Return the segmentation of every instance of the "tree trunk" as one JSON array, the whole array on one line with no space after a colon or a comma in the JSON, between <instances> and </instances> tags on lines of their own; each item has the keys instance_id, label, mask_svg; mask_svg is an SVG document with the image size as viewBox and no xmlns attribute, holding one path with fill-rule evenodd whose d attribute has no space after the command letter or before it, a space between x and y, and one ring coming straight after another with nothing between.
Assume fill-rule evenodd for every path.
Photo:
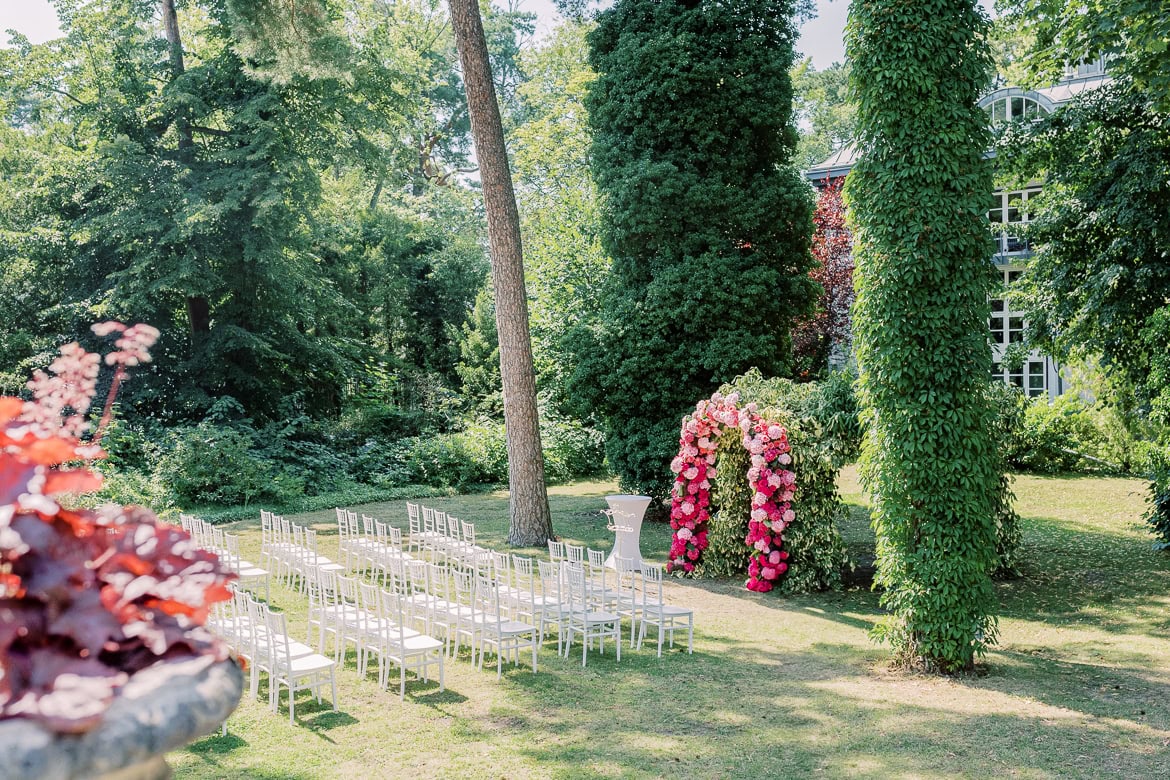
<instances>
[{"instance_id":1,"label":"tree trunk","mask_svg":"<svg viewBox=\"0 0 1170 780\"><path fill-rule=\"evenodd\" d=\"M169 45L169 57L172 82L184 74L185 68L183 49L174 0L161 0L161 13L165 35ZM188 322L193 348L197 350L209 332L210 324L210 307L206 296L192 295L187 297ZM192 163L194 155L193 135L187 108L180 108L176 117L175 127L178 135L178 147L179 159L182 164L188 166Z\"/></svg>"},{"instance_id":2,"label":"tree trunk","mask_svg":"<svg viewBox=\"0 0 1170 780\"><path fill-rule=\"evenodd\" d=\"M503 393L510 484L510 521L508 543L517 546L543 546L553 533L545 483L523 267L519 220L479 7L476 0L449 0L452 26L460 56L471 119L473 141L480 166L488 227Z\"/></svg>"}]
</instances>

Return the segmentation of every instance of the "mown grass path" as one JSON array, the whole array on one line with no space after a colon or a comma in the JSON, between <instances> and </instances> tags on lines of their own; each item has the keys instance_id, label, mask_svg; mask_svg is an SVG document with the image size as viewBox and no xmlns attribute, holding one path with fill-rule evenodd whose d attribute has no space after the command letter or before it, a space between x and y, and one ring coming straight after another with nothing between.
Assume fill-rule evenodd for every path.
<instances>
[{"instance_id":1,"label":"mown grass path","mask_svg":"<svg viewBox=\"0 0 1170 780\"><path fill-rule=\"evenodd\" d=\"M876 595L864 587L797 598L748 593L738 582L673 581L668 595L696 607L695 655L672 651L659 661L651 650L590 658L586 669L545 649L536 676L525 666L507 671L498 685L494 669L478 673L465 658L448 665L447 692L421 683L408 684L406 703L356 674L353 652L339 677L341 713L299 698L295 728L260 702L246 700L231 720L227 737L212 736L169 756L179 778L367 778L430 777L490 778L691 777L1015 777L1170 778L1170 555L1154 552L1140 520L1145 485L1130 479L1020 477L1014 484L1023 521L1022 578L999 584L1001 641L978 676L950 680L891 672L885 649L870 642L866 632L880 615ZM565 537L608 550L612 538L599 511L615 484L589 483L550 490L556 532ZM499 493L432 501L460 518L475 521L481 540L501 547L506 534L506 497ZM855 558L872 557L873 539L854 472L842 475L842 491L852 510L843 530ZM669 545L669 527L653 523L643 528L642 547L645 557L662 562ZM274 587L274 600L303 632L305 600ZM363 511L403 525L405 509L402 502L364 506ZM258 522L235 524L247 540L246 555L258 556ZM332 512L295 517L335 535ZM325 555L336 541L324 536Z\"/></svg>"}]
</instances>

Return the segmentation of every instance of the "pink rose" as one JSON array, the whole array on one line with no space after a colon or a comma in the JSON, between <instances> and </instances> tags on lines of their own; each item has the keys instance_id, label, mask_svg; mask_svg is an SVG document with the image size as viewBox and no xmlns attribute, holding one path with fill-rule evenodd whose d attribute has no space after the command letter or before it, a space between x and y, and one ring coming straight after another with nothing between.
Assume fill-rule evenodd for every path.
<instances>
[{"instance_id":1,"label":"pink rose","mask_svg":"<svg viewBox=\"0 0 1170 780\"><path fill-rule=\"evenodd\" d=\"M768 562L773 565L780 563L781 559L780 556L779 551L772 551L768 557Z\"/></svg>"},{"instance_id":2,"label":"pink rose","mask_svg":"<svg viewBox=\"0 0 1170 780\"><path fill-rule=\"evenodd\" d=\"M688 562L683 563L683 567L686 572L689 573L694 571L695 567L692 563Z\"/></svg>"},{"instance_id":3,"label":"pink rose","mask_svg":"<svg viewBox=\"0 0 1170 780\"><path fill-rule=\"evenodd\" d=\"M795 511L789 509L784 512L783 517L785 523L791 523L795 518Z\"/></svg>"},{"instance_id":4,"label":"pink rose","mask_svg":"<svg viewBox=\"0 0 1170 780\"><path fill-rule=\"evenodd\" d=\"M780 439L784 432L780 426L772 424L768 427L767 431L769 438L775 440Z\"/></svg>"},{"instance_id":5,"label":"pink rose","mask_svg":"<svg viewBox=\"0 0 1170 780\"><path fill-rule=\"evenodd\" d=\"M678 530L677 535L678 539L687 540L692 538L693 534L691 530L685 527Z\"/></svg>"},{"instance_id":6,"label":"pink rose","mask_svg":"<svg viewBox=\"0 0 1170 780\"><path fill-rule=\"evenodd\" d=\"M790 464L792 460L791 456L786 453L782 453L778 458L778 462L785 465Z\"/></svg>"},{"instance_id":7,"label":"pink rose","mask_svg":"<svg viewBox=\"0 0 1170 780\"><path fill-rule=\"evenodd\" d=\"M687 549L686 556L689 560L694 561L698 559L700 555L699 550L695 549Z\"/></svg>"},{"instance_id":8,"label":"pink rose","mask_svg":"<svg viewBox=\"0 0 1170 780\"><path fill-rule=\"evenodd\" d=\"M777 575L777 569L769 566L762 569L761 573L764 579L768 580L772 580L776 579Z\"/></svg>"}]
</instances>

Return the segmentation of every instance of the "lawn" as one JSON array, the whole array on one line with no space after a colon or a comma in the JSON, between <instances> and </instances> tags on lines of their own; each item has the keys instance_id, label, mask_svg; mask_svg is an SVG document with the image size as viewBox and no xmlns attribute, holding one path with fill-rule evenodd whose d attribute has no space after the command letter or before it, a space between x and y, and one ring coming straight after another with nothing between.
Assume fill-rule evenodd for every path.
<instances>
[{"instance_id":1,"label":"lawn","mask_svg":"<svg viewBox=\"0 0 1170 780\"><path fill-rule=\"evenodd\" d=\"M1001 641L977 676L946 680L889 671L886 648L872 644L866 632L882 613L867 586L797 598L746 592L738 582L675 580L668 596L696 608L695 654L674 651L657 660L652 650L590 657L587 670L545 649L535 676L527 666L509 668L500 684L494 670L474 671L465 658L448 665L446 692L421 682L408 685L406 703L356 674L353 653L339 675L340 713L299 698L297 726L246 699L230 721L228 737L212 736L169 756L178 778L627 777L887 777L1170 777L1170 554L1154 552L1141 521L1145 485L1132 479L1018 477L1015 487L1023 523L1022 578L999 584ZM614 484L590 483L552 489L550 499L558 534L606 550L612 538L599 511ZM501 548L506 534L506 496L500 493L434 500L432 504L475 524L481 541ZM872 561L873 539L854 471L846 470L840 484L851 513L842 530L855 559ZM653 523L643 529L642 548L646 558L664 561L670 528ZM306 601L277 586L272 598L302 631ZM336 546L332 512L294 517L321 528L325 554ZM405 508L400 502L365 506L362 511L404 524ZM235 524L255 557L259 544L258 521Z\"/></svg>"}]
</instances>

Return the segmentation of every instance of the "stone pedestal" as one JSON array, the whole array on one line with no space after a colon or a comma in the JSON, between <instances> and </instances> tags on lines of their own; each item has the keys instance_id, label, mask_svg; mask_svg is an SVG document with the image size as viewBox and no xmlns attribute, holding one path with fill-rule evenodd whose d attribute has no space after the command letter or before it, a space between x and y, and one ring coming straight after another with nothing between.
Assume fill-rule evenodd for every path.
<instances>
[{"instance_id":1,"label":"stone pedestal","mask_svg":"<svg viewBox=\"0 0 1170 780\"><path fill-rule=\"evenodd\" d=\"M134 675L124 687L98 727L81 735L59 735L32 721L17 719L0 721L0 775L7 780L161 780L172 776L164 754L218 729L239 703L244 679L240 667L232 660L217 662L206 656L161 662Z\"/></svg>"}]
</instances>

